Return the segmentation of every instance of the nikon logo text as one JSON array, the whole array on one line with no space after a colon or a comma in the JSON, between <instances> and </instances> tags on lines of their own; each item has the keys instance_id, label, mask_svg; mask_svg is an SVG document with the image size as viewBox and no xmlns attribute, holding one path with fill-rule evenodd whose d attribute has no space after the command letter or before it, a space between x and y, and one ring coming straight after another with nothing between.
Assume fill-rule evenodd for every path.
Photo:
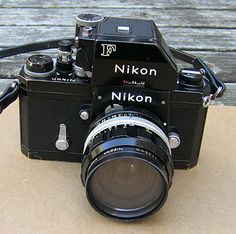
<instances>
[{"instance_id":1,"label":"nikon logo text","mask_svg":"<svg viewBox=\"0 0 236 234\"><path fill-rule=\"evenodd\" d=\"M157 70L153 68L150 69L146 68L142 67L144 68L137 67L134 65L121 65L121 66L117 64L115 64L115 69L114 67L115 73L129 74L132 75L140 75L144 76L146 75L153 76L157 76Z\"/></svg>"},{"instance_id":2,"label":"nikon logo text","mask_svg":"<svg viewBox=\"0 0 236 234\"><path fill-rule=\"evenodd\" d=\"M151 96L135 95L129 93L125 93L119 92L118 93L112 92L112 100L124 101L133 102L139 102L152 103L152 98Z\"/></svg>"}]
</instances>

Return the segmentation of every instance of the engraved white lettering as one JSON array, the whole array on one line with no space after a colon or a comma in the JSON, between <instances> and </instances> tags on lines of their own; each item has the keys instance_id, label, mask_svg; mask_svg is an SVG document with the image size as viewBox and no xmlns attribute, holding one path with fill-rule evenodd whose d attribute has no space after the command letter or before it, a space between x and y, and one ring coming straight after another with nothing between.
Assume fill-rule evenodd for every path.
<instances>
[{"instance_id":1,"label":"engraved white lettering","mask_svg":"<svg viewBox=\"0 0 236 234\"><path fill-rule=\"evenodd\" d=\"M138 75L147 76L145 75L153 76L157 76L157 70L153 68L147 68L143 67L141 68L134 65L121 65L115 64L114 71L115 73L119 73L133 75Z\"/></svg>"},{"instance_id":2,"label":"engraved white lettering","mask_svg":"<svg viewBox=\"0 0 236 234\"><path fill-rule=\"evenodd\" d=\"M116 100L120 101L135 102L139 102L152 103L152 97L150 96L140 95L136 95L128 93L117 92L116 94L116 92L112 92L111 98L113 101Z\"/></svg>"}]
</instances>

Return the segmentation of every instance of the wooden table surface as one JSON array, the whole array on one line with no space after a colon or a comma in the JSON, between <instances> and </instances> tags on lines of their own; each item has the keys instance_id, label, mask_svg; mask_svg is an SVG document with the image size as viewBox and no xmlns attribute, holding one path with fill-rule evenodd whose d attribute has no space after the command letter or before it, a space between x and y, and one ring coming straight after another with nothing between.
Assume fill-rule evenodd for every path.
<instances>
[{"instance_id":1,"label":"wooden table surface","mask_svg":"<svg viewBox=\"0 0 236 234\"><path fill-rule=\"evenodd\" d=\"M76 0L72 1L64 0L41 1L35 0L23 0L19 1L11 0L0 0L0 49L32 42L51 39L56 39L74 36L75 18L78 14L85 13L95 13L107 16L111 16L132 17L146 19L152 19L156 22L168 45L202 57L227 85L227 91L225 97L216 104L236 105L236 68L235 64L236 52L236 0L230 0L148 0L144 1L138 0ZM0 91L2 91L14 76L18 74L20 68L30 54L24 54L2 60L0 66ZM55 55L55 52L46 52Z\"/></svg>"}]
</instances>

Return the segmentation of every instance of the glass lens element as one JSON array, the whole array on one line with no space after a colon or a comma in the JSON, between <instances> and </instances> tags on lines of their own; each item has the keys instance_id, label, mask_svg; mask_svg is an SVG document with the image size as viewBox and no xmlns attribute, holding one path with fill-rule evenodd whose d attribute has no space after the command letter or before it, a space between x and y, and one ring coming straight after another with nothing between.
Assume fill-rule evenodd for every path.
<instances>
[{"instance_id":1,"label":"glass lens element","mask_svg":"<svg viewBox=\"0 0 236 234\"><path fill-rule=\"evenodd\" d=\"M99 167L94 173L91 179L90 190L92 197L97 206L101 206L100 208L105 211L106 209L115 211L132 212L138 212L142 210L147 212L154 207L151 205L155 204L155 206L162 201L165 191L163 177L159 171L151 164L139 158L124 157L120 157L111 160Z\"/></svg>"}]
</instances>

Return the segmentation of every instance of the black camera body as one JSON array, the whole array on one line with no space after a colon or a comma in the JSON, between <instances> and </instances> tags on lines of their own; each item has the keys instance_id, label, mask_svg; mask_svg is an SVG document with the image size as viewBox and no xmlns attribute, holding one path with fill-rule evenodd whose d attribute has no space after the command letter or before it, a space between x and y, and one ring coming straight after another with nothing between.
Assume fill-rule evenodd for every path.
<instances>
[{"instance_id":1,"label":"black camera body","mask_svg":"<svg viewBox=\"0 0 236 234\"><path fill-rule=\"evenodd\" d=\"M147 110L157 116L162 123L164 129L178 147L172 149L172 155L175 168L186 169L193 167L197 164L201 142L207 110L203 105L203 98L210 95L210 87L208 82L203 78L202 74L192 69L184 69L178 72L174 58L153 21L149 20L141 20L113 18L97 19L98 22L85 22L85 26L77 23L76 30L75 44L77 49L74 67L71 67L72 59L63 69L58 69L59 65L50 66L46 64L43 71L32 68L36 64L28 64L28 72L26 72L26 64L22 69L19 76L20 88L20 109L21 147L22 151L27 157L36 159L81 162L84 156L83 151L90 124L99 116L104 113L107 107L116 105L123 106L130 106ZM66 149L60 150L55 146L58 141L61 123L66 127ZM63 55L63 48L66 55L71 50L64 45L61 50ZM49 74L40 76L40 72Z\"/></svg>"},{"instance_id":2,"label":"black camera body","mask_svg":"<svg viewBox=\"0 0 236 234\"><path fill-rule=\"evenodd\" d=\"M225 86L202 60L186 53L167 46L153 21L132 19L108 18L90 14L84 14L77 17L75 39L57 41L49 41L25 45L0 51L0 58L27 52L58 47L59 42L58 56L55 62L49 55L36 55L30 56L20 72L19 77L0 97L0 112L19 96L20 114L21 150L27 157L35 159L81 162L81 180L86 189L87 197L94 209L105 216L124 221L131 221L140 219L154 213L161 208L167 198L168 192L171 185L174 169L189 169L197 164L208 106L211 100L222 95L225 90ZM190 68L178 69L174 57L193 66Z\"/></svg>"}]
</instances>

